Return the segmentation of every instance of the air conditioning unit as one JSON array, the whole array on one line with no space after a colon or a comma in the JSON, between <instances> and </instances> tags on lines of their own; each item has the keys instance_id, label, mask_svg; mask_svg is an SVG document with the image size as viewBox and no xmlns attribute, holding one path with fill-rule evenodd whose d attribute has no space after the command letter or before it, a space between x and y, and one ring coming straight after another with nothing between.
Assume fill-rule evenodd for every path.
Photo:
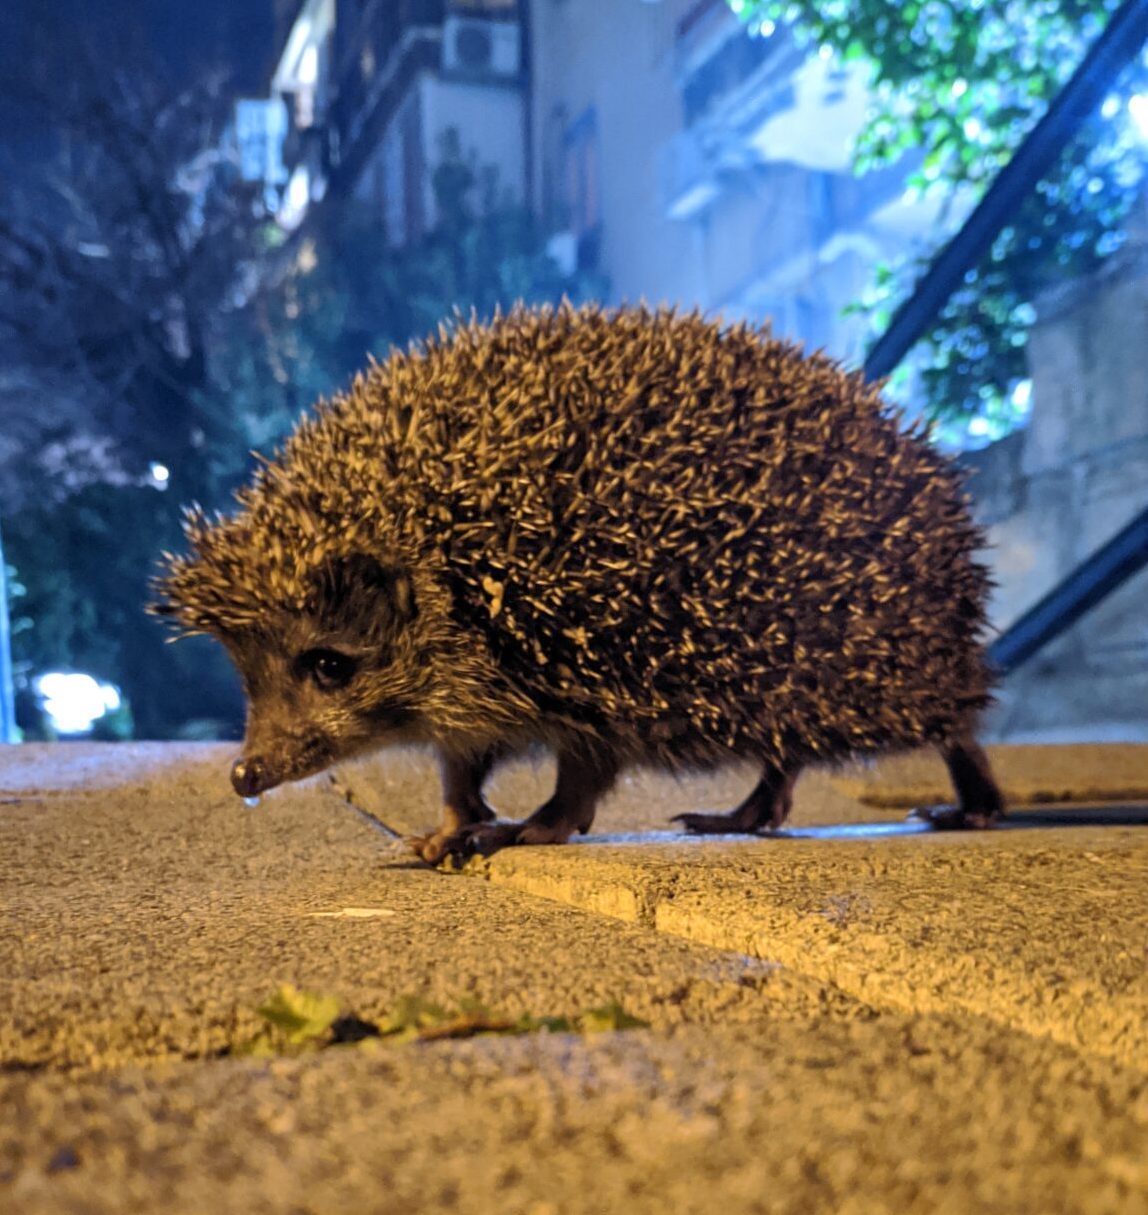
<instances>
[{"instance_id":1,"label":"air conditioning unit","mask_svg":"<svg viewBox=\"0 0 1148 1215\"><path fill-rule=\"evenodd\" d=\"M453 15L446 18L443 28L443 52L442 65L444 72L458 75L515 78L520 72L520 28L517 22L476 17Z\"/></svg>"}]
</instances>

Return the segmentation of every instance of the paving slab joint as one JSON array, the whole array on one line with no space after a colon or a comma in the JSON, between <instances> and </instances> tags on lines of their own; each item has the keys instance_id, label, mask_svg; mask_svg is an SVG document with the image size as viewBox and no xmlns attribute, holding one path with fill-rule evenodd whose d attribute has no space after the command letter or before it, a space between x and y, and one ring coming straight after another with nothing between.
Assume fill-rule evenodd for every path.
<instances>
[{"instance_id":1,"label":"paving slab joint","mask_svg":"<svg viewBox=\"0 0 1148 1215\"><path fill-rule=\"evenodd\" d=\"M704 867L680 859L689 868L677 874L661 856L620 856L617 849L575 846L560 850L506 850L492 858L469 862L461 872L523 893L644 926L660 934L774 964L813 979L870 1006L917 1014L971 1014L1033 1037L1051 1039L1085 1054L1113 1058L1141 1070L1148 1046L1148 994L1140 983L1123 983L1115 971L1111 982L1087 970L1063 976L1026 954L1030 933L989 932L977 948L945 933L945 900L926 895L918 913L889 921L850 917L832 900L820 907L767 881L749 887L724 879L712 890L705 885ZM1080 884L1072 865L1087 864L1090 853L1067 849L1069 881ZM952 850L942 840L936 859L952 864ZM722 869L728 873L737 850L729 847ZM849 884L861 872L854 867L840 879Z\"/></svg>"}]
</instances>

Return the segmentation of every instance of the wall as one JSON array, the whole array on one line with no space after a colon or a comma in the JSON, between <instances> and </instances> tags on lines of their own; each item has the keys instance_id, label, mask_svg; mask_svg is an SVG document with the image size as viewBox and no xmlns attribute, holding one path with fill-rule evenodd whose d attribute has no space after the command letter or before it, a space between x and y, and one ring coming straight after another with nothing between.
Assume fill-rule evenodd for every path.
<instances>
[{"instance_id":1,"label":"wall","mask_svg":"<svg viewBox=\"0 0 1148 1215\"><path fill-rule=\"evenodd\" d=\"M658 151L681 126L681 107L674 75L673 42L676 21L692 6L692 0L669 0L657 5L628 0L533 0L531 6L536 207L544 215L551 201L546 195L555 174L562 132L589 110L595 111L599 159L598 183L602 221L601 269L611 278L614 299L707 302L708 292L696 242L686 225L667 220L658 205Z\"/></svg>"},{"instance_id":2,"label":"wall","mask_svg":"<svg viewBox=\"0 0 1148 1215\"><path fill-rule=\"evenodd\" d=\"M1140 238L1094 277L1062 287L1041 300L1029 348L1034 411L1027 430L964 459L978 471L971 482L979 516L988 528L998 586L993 607L994 623L1005 628L1148 504L1148 246ZM1005 681L1000 703L988 722L991 733L1002 738L1148 739L1148 569L1141 572Z\"/></svg>"},{"instance_id":3,"label":"wall","mask_svg":"<svg viewBox=\"0 0 1148 1215\"><path fill-rule=\"evenodd\" d=\"M436 73L424 72L419 74L384 128L355 185L355 198L372 207L384 220L390 241L400 245L414 239L437 222L432 176L444 153L443 138L450 130L458 134L462 155L481 169L496 165L498 195L518 203L525 199L525 151L523 139L523 100L518 88L441 79Z\"/></svg>"},{"instance_id":4,"label":"wall","mask_svg":"<svg viewBox=\"0 0 1148 1215\"><path fill-rule=\"evenodd\" d=\"M425 153L427 164L433 168L441 158L441 141L444 133L453 128L460 135L464 156L475 158L478 166L497 166L499 190L517 202L525 201L525 160L523 100L518 88L458 82L427 75L420 83L425 127ZM433 207L433 195L427 174L428 208Z\"/></svg>"},{"instance_id":5,"label":"wall","mask_svg":"<svg viewBox=\"0 0 1148 1215\"><path fill-rule=\"evenodd\" d=\"M592 111L597 132L600 229L597 266L611 283L611 301L664 301L771 323L775 331L854 363L861 361L864 321L841 313L869 284L874 263L905 252L917 230L935 234L935 207L905 200L902 169L853 178L841 126L843 117L858 126L863 108L843 66L806 58L787 35L746 48L744 28L720 0L707 5L694 0L531 0L530 13L533 63L532 110L536 208L545 218L552 210L563 136ZM756 65L713 89L706 106L687 125L683 92L737 41ZM793 102L812 65L819 84L803 102ZM834 123L837 160L829 167L823 128ZM563 220L550 214L552 228L562 228Z\"/></svg>"}]
</instances>

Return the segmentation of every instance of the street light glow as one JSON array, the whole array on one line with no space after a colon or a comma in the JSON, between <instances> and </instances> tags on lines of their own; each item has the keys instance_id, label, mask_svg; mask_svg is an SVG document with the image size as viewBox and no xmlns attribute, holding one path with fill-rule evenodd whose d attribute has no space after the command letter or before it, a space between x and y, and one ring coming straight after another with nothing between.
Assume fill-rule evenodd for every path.
<instances>
[{"instance_id":1,"label":"street light glow","mask_svg":"<svg viewBox=\"0 0 1148 1215\"><path fill-rule=\"evenodd\" d=\"M1128 111L1136 126L1141 137L1148 139L1148 94L1134 94L1129 98L1127 105Z\"/></svg>"},{"instance_id":2,"label":"street light glow","mask_svg":"<svg viewBox=\"0 0 1148 1215\"><path fill-rule=\"evenodd\" d=\"M121 706L121 698L116 688L109 684L98 681L90 675L78 672L49 672L35 679L35 688L44 701L43 707L54 727L61 734L78 734L87 732L98 719Z\"/></svg>"}]
</instances>

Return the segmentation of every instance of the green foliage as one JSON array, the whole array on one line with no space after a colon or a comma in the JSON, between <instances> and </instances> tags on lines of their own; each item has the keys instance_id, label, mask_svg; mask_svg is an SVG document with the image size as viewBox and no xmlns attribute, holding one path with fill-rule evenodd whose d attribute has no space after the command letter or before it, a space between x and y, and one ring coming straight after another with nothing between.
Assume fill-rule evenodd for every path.
<instances>
[{"instance_id":1,"label":"green foliage","mask_svg":"<svg viewBox=\"0 0 1148 1215\"><path fill-rule=\"evenodd\" d=\"M266 1023L257 1035L238 1049L238 1054L260 1056L299 1053L345 1043L400 1045L417 1041L427 1042L494 1034L559 1033L597 1033L647 1027L648 1023L627 1013L617 1001L568 1016L535 1016L528 1014L512 1018L494 1012L473 998L465 996L446 1006L417 995L403 995L378 1022L367 1021L352 1015L340 1016L339 1001L332 996L299 990L284 984L256 1010Z\"/></svg>"},{"instance_id":2,"label":"green foliage","mask_svg":"<svg viewBox=\"0 0 1148 1215\"><path fill-rule=\"evenodd\" d=\"M980 195L1033 127L1119 5L1119 0L1032 0L982 0L967 4L938 0L892 5L874 0L729 0L731 8L751 24L790 22L809 46L829 46L846 60L868 65L874 100L855 150L858 172L894 163L907 153L918 162L908 182L910 189L952 200L960 190L970 199ZM1008 398L1015 383L1027 375L1024 352L1036 297L1051 284L1090 273L1124 242L1123 227L1144 187L1148 158L1123 101L1148 82L1144 64L1138 62L1113 89L1114 103L1088 121L1048 178L1038 184L985 258L941 312L923 352L922 383L931 416L958 426L975 415L988 419L990 433L1002 432L1015 422ZM927 256L881 269L861 306L878 332L925 268Z\"/></svg>"},{"instance_id":3,"label":"green foliage","mask_svg":"<svg viewBox=\"0 0 1148 1215\"><path fill-rule=\"evenodd\" d=\"M648 1023L627 1013L618 1002L611 1002L606 1005L583 1011L576 1020L579 1030L584 1033L605 1032L646 1027Z\"/></svg>"}]
</instances>

